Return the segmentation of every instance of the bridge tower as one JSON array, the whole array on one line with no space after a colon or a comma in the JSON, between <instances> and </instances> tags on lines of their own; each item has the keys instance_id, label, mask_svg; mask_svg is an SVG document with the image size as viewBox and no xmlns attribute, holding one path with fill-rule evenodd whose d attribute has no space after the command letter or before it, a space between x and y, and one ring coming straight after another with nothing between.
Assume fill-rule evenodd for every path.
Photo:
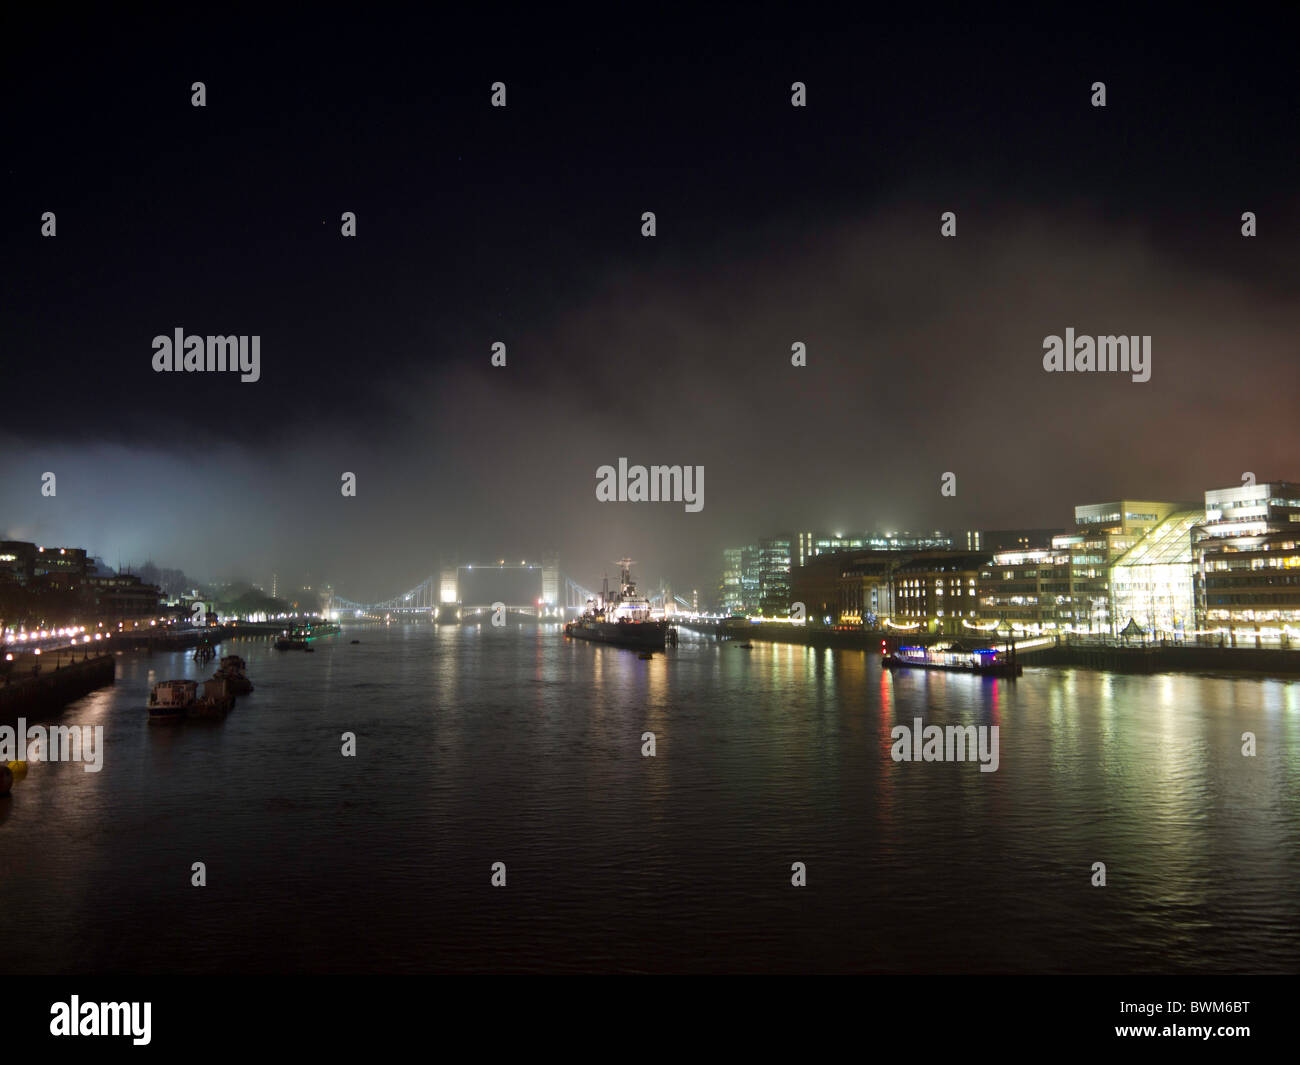
<instances>
[{"instance_id":1,"label":"bridge tower","mask_svg":"<svg viewBox=\"0 0 1300 1065\"><path fill-rule=\"evenodd\" d=\"M439 604L453 604L459 602L459 568L455 558L449 559L444 558L441 563L439 580L438 584L439 590L438 600Z\"/></svg>"},{"instance_id":2,"label":"bridge tower","mask_svg":"<svg viewBox=\"0 0 1300 1065\"><path fill-rule=\"evenodd\" d=\"M558 553L552 549L544 553L542 568L542 598L547 608L552 608L561 605L560 594L560 575Z\"/></svg>"}]
</instances>

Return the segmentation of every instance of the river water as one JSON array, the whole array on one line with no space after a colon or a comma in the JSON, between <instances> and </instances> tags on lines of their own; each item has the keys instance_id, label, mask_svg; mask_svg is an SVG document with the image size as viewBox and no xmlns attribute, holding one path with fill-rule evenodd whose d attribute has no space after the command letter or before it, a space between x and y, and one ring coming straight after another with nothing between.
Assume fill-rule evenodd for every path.
<instances>
[{"instance_id":1,"label":"river water","mask_svg":"<svg viewBox=\"0 0 1300 1065\"><path fill-rule=\"evenodd\" d=\"M104 768L95 774L74 763L36 764L0 805L0 936L9 972L314 972L496 970L1002 972L1279 972L1300 968L1300 682L1269 679L1031 669L1017 682L954 675L882 672L875 654L756 642L748 650L683 632L680 646L645 662L632 652L564 639L554 627L361 626L316 643L316 653L277 652L261 639L226 644L246 658L256 688L224 722L149 727L143 706L152 680L210 674L182 653L119 656L117 683L66 708L59 723L105 726ZM892 727L922 723L999 726L999 765L891 759ZM191 886L192 863L205 862L207 886ZM355 733L357 757L342 756L343 733ZM1256 735L1257 756L1242 756L1243 732ZM791 885L794 862L805 863L806 887ZM505 863L505 887L491 886L494 862ZM1106 886L1092 886L1095 862L1105 863ZM655 734L655 756L642 756L645 732Z\"/></svg>"}]
</instances>

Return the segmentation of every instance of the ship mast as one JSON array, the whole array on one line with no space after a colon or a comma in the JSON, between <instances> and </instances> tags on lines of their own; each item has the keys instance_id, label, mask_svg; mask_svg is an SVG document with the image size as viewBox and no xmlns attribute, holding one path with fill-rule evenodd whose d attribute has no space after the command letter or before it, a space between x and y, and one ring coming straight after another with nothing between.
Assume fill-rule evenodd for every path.
<instances>
[{"instance_id":1,"label":"ship mast","mask_svg":"<svg viewBox=\"0 0 1300 1065\"><path fill-rule=\"evenodd\" d=\"M635 587L631 578L631 566L635 563L629 558L624 558L618 561L620 568L620 572L621 594L626 597L635 594Z\"/></svg>"}]
</instances>

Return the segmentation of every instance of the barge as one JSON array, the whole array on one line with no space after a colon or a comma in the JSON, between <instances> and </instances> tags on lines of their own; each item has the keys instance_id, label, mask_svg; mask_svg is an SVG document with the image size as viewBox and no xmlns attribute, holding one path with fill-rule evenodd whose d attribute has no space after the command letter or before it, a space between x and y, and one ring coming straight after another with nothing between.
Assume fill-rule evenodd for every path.
<instances>
[{"instance_id":1,"label":"barge","mask_svg":"<svg viewBox=\"0 0 1300 1065\"><path fill-rule=\"evenodd\" d=\"M169 680L154 685L151 689L147 706L150 724L174 724L189 718L223 718L234 706L235 698L226 679L219 676L204 682L202 695L198 694L198 682L191 680Z\"/></svg>"},{"instance_id":2,"label":"barge","mask_svg":"<svg viewBox=\"0 0 1300 1065\"><path fill-rule=\"evenodd\" d=\"M219 667L212 679L224 679L233 695L244 695L249 694L255 689L246 674L246 661L239 655L229 655L222 658Z\"/></svg>"}]
</instances>

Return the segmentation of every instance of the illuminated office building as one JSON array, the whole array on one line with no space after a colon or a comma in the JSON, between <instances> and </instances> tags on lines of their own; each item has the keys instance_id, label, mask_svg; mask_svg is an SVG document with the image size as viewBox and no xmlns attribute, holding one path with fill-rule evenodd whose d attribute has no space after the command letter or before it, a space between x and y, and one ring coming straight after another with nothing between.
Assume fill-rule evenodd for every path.
<instances>
[{"instance_id":1,"label":"illuminated office building","mask_svg":"<svg viewBox=\"0 0 1300 1065\"><path fill-rule=\"evenodd\" d=\"M1053 538L1053 547L1070 552L1070 593L1072 600L1072 629L1079 632L1115 635L1119 624L1111 599L1111 568L1115 562L1172 514L1190 507L1169 502L1122 500L1114 502L1079 506L1075 508L1075 529L1073 533Z\"/></svg>"},{"instance_id":2,"label":"illuminated office building","mask_svg":"<svg viewBox=\"0 0 1300 1065\"><path fill-rule=\"evenodd\" d=\"M1074 615L1071 579L1072 553L1065 547L1000 551L981 569L977 586L979 593L978 626L999 628L1004 621L1013 628L1036 633L1062 631L1072 624Z\"/></svg>"},{"instance_id":3,"label":"illuminated office building","mask_svg":"<svg viewBox=\"0 0 1300 1065\"><path fill-rule=\"evenodd\" d=\"M1300 635L1300 484L1292 482L1270 482L1205 492L1204 522L1197 530L1194 546L1197 628L1219 632L1236 642L1243 638L1258 642L1290 641Z\"/></svg>"},{"instance_id":4,"label":"illuminated office building","mask_svg":"<svg viewBox=\"0 0 1300 1065\"><path fill-rule=\"evenodd\" d=\"M1204 510L1197 509L1174 512L1119 558L1111 567L1111 591L1115 624L1121 632L1132 621L1153 638L1188 638L1196 628L1194 585L1195 562L1193 548L1194 530L1205 521Z\"/></svg>"}]
</instances>

